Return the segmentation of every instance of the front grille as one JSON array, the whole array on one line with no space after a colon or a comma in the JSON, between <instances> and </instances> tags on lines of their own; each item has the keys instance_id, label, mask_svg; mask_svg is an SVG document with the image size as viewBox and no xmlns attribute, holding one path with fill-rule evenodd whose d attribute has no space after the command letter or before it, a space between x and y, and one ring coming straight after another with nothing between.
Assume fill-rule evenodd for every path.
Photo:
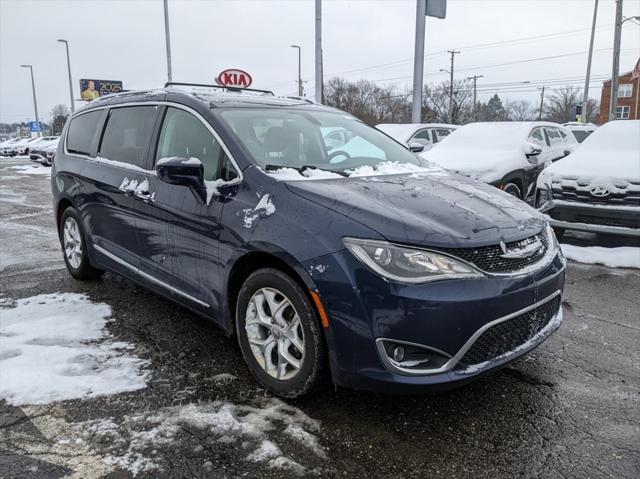
<instances>
[{"instance_id":1,"label":"front grille","mask_svg":"<svg viewBox=\"0 0 640 479\"><path fill-rule=\"evenodd\" d=\"M606 188L609 192L608 196L599 198L591 194L592 184L590 180L573 177L553 180L552 185L552 198L568 201L591 204L631 206L640 206L640 182L623 180L616 180L609 183Z\"/></svg>"},{"instance_id":2,"label":"front grille","mask_svg":"<svg viewBox=\"0 0 640 479\"><path fill-rule=\"evenodd\" d=\"M543 246L536 252L527 257L521 258L503 258L504 252L500 245L496 245L474 248L438 248L438 251L460 258L472 264L483 271L491 273L509 273L516 272L536 263L544 256L547 251L549 243L549 239L546 229L539 234L517 241L504 244L507 251L525 247L537 241L541 242Z\"/></svg>"},{"instance_id":3,"label":"front grille","mask_svg":"<svg viewBox=\"0 0 640 479\"><path fill-rule=\"evenodd\" d=\"M621 218L605 217L581 214L575 215L575 220L580 223L620 227L635 228L640 228L640 221L632 218Z\"/></svg>"},{"instance_id":4,"label":"front grille","mask_svg":"<svg viewBox=\"0 0 640 479\"><path fill-rule=\"evenodd\" d=\"M532 310L492 326L482 334L460 360L467 365L473 365L489 361L497 357L514 350L528 341L545 328L558 311L560 306L560 295Z\"/></svg>"}]
</instances>

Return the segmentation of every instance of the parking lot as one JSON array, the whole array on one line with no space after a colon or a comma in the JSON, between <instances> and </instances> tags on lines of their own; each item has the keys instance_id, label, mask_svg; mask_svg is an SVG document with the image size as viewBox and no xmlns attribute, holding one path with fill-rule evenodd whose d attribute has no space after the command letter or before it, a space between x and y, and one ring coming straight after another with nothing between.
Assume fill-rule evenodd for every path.
<instances>
[{"instance_id":1,"label":"parking lot","mask_svg":"<svg viewBox=\"0 0 640 479\"><path fill-rule=\"evenodd\" d=\"M65 270L52 216L49 169L19 158L0 160L0 309L10 311L19 301L38 296L30 307L47 306L46 294L72 299L73 292L86 295L80 304L109 306L108 341L121 346L135 363L144 386L116 394L18 407L0 400L0 477L295 477L299 476L344 477L640 477L640 270L569 263L564 298L564 325L535 352L502 370L461 389L431 395L391 396L327 387L321 393L295 403L277 400L258 388L245 367L237 344L212 324L110 272L99 281L82 283L72 279ZM617 245L619 240L577 236L565 239L575 245ZM0 362L12 355L1 343L10 339L0 331Z\"/></svg>"}]
</instances>

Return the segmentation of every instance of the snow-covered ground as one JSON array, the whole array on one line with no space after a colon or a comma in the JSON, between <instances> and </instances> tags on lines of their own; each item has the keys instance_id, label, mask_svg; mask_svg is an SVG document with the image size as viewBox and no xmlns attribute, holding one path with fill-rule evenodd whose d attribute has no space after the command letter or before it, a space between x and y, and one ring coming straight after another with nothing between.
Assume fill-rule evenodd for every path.
<instances>
[{"instance_id":1,"label":"snow-covered ground","mask_svg":"<svg viewBox=\"0 0 640 479\"><path fill-rule=\"evenodd\" d=\"M14 166L9 169L14 170L19 173L31 175L40 175L51 176L51 168L39 164L33 163L33 164Z\"/></svg>"},{"instance_id":2,"label":"snow-covered ground","mask_svg":"<svg viewBox=\"0 0 640 479\"><path fill-rule=\"evenodd\" d=\"M611 267L636 268L640 268L640 247L622 246L618 247L582 246L577 246L569 244L561 244L562 251L566 258L580 263L591 264L599 264Z\"/></svg>"},{"instance_id":3,"label":"snow-covered ground","mask_svg":"<svg viewBox=\"0 0 640 479\"><path fill-rule=\"evenodd\" d=\"M148 374L145 369L146 362L131 353L133 346L123 342L112 341L104 328L111 313L110 307L102 303L93 303L84 294L70 293L40 295L14 301L4 298L0 304L0 398L13 405L42 404L63 400L100 396L141 389L145 387Z\"/></svg>"}]
</instances>

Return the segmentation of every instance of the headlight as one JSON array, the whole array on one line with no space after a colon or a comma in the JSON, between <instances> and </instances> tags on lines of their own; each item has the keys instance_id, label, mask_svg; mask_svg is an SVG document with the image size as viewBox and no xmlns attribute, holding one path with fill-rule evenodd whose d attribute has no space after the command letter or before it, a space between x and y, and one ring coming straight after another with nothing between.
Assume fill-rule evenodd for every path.
<instances>
[{"instance_id":1,"label":"headlight","mask_svg":"<svg viewBox=\"0 0 640 479\"><path fill-rule=\"evenodd\" d=\"M435 252L398 246L384 241L344 238L343 240L347 248L361 261L367 266L382 277L396 282L413 283L422 283L442 279L458 278L481 277L482 273L467 263L449 256Z\"/></svg>"}]
</instances>

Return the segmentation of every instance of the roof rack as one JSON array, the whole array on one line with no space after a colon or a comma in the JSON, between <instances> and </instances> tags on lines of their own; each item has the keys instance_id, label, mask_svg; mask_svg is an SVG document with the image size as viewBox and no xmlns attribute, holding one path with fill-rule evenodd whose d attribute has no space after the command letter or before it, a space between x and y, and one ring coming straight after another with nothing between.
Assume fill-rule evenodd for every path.
<instances>
[{"instance_id":1,"label":"roof rack","mask_svg":"<svg viewBox=\"0 0 640 479\"><path fill-rule=\"evenodd\" d=\"M219 85L203 84L180 82L168 82L164 84L166 88L173 86L182 86L202 88L210 88L217 89L225 91L236 92L243 93L241 92L259 93L265 95L275 96L273 92L269 90L246 88L232 87Z\"/></svg>"}]
</instances>

